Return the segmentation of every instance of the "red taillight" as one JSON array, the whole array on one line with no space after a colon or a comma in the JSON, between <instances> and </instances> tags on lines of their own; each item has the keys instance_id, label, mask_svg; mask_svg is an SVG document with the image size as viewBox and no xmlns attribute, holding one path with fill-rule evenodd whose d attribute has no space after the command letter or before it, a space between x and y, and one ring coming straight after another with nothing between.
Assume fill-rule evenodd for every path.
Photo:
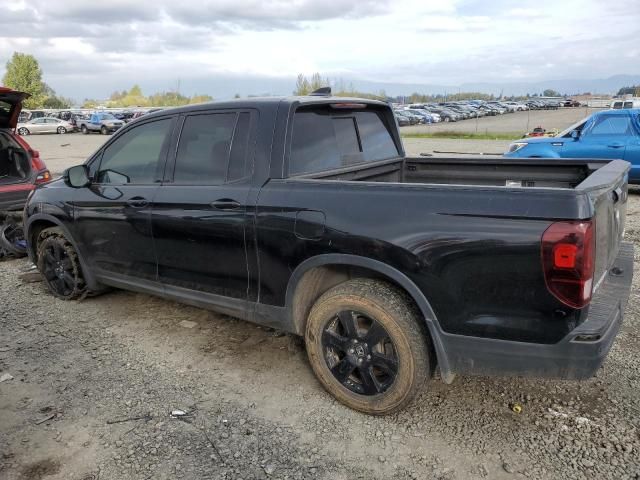
<instances>
[{"instance_id":1,"label":"red taillight","mask_svg":"<svg viewBox=\"0 0 640 480\"><path fill-rule=\"evenodd\" d=\"M45 183L51 180L51 175L49 171L48 170L44 170L37 175L35 182L37 184Z\"/></svg>"},{"instance_id":2,"label":"red taillight","mask_svg":"<svg viewBox=\"0 0 640 480\"><path fill-rule=\"evenodd\" d=\"M542 234L542 262L546 285L550 292L562 302L573 308L581 308L588 304L591 299L593 284L595 243L594 226L593 221L578 221L574 222L555 222Z\"/></svg>"},{"instance_id":3,"label":"red taillight","mask_svg":"<svg viewBox=\"0 0 640 480\"><path fill-rule=\"evenodd\" d=\"M336 109L364 109L368 106L367 105L362 103L354 103L345 102L341 103L334 103L330 104L331 108Z\"/></svg>"}]
</instances>

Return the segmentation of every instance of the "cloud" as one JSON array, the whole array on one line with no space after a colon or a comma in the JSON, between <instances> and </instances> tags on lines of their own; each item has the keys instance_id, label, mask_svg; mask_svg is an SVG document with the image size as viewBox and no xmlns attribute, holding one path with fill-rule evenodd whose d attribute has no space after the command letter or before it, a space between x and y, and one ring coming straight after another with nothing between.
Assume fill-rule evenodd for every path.
<instances>
[{"instance_id":1,"label":"cloud","mask_svg":"<svg viewBox=\"0 0 640 480\"><path fill-rule=\"evenodd\" d=\"M145 88L171 88L179 79L184 89L191 85L201 93L219 94L242 84L243 93L288 93L291 80L300 72L308 74L318 71L327 76L371 81L450 85L472 82L536 81L544 78L607 77L617 73L637 73L640 53L637 44L637 0L621 0L609 6L597 0L539 0L534 7L510 0L442 0L436 1L410 0L154 0L153 4L134 0L111 0L104 2L81 0L10 0L0 16L0 70L13 51L32 53L40 60L47 82L62 94L76 98L107 96L112 91L139 83Z\"/></svg>"}]
</instances>

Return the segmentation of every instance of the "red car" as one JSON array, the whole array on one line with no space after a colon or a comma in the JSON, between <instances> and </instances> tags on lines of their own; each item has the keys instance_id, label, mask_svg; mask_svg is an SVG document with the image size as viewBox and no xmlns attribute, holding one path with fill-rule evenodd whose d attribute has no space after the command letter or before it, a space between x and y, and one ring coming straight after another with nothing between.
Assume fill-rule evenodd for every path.
<instances>
[{"instance_id":1,"label":"red car","mask_svg":"<svg viewBox=\"0 0 640 480\"><path fill-rule=\"evenodd\" d=\"M22 255L26 250L26 244L22 236L21 220L23 207L30 192L35 189L38 184L45 183L51 179L51 174L37 152L31 148L23 138L16 134L15 129L22 106L22 102L30 95L4 87L0 87L0 258L9 255Z\"/></svg>"}]
</instances>

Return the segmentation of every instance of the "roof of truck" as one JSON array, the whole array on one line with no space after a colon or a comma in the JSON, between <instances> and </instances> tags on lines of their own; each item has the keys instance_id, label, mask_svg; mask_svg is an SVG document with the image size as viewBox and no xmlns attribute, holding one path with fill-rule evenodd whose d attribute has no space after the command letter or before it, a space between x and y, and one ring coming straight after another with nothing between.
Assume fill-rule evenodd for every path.
<instances>
[{"instance_id":1,"label":"roof of truck","mask_svg":"<svg viewBox=\"0 0 640 480\"><path fill-rule=\"evenodd\" d=\"M278 105L283 103L291 106L321 104L344 104L355 103L388 107L391 105L383 101L352 97L342 97L323 95L308 95L306 96L253 97L223 101L216 101L165 109L147 115L142 118L146 119L157 116L163 116L167 114L186 113L191 111L208 110L213 108L222 109L242 109L257 108Z\"/></svg>"}]
</instances>

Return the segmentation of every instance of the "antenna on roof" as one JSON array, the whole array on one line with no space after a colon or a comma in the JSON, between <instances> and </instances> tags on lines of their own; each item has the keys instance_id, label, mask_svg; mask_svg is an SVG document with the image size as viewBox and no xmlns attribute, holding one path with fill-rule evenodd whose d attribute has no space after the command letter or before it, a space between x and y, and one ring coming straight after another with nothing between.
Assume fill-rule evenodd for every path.
<instances>
[{"instance_id":1,"label":"antenna on roof","mask_svg":"<svg viewBox=\"0 0 640 480\"><path fill-rule=\"evenodd\" d=\"M315 90L308 95L312 96L331 96L332 92L331 87L322 87L320 88Z\"/></svg>"}]
</instances>

